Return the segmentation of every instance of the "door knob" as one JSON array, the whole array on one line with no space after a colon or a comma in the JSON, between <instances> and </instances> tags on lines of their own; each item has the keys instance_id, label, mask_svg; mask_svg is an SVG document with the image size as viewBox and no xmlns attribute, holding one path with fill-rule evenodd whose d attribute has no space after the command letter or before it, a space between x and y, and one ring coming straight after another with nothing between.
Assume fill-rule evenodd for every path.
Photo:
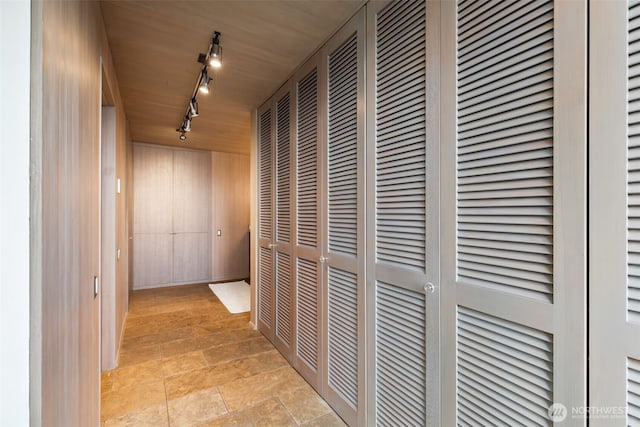
<instances>
[{"instance_id":1,"label":"door knob","mask_svg":"<svg viewBox=\"0 0 640 427\"><path fill-rule=\"evenodd\" d=\"M434 293L435 291L435 286L433 283L429 282L425 285L424 289L425 293Z\"/></svg>"}]
</instances>

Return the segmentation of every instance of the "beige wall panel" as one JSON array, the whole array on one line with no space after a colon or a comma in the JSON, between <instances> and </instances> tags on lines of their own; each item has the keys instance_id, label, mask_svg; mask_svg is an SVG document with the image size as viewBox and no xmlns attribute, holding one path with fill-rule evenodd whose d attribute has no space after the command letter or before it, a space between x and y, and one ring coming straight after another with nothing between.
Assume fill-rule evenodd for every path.
<instances>
[{"instance_id":1,"label":"beige wall panel","mask_svg":"<svg viewBox=\"0 0 640 427\"><path fill-rule=\"evenodd\" d=\"M36 272L31 281L31 297L39 303L32 315L31 344L33 349L31 368L31 421L33 425L98 425L100 396L99 375L100 324L99 319L100 295L94 297L93 277L100 274L100 116L101 100L100 59L104 62L105 74L112 89L114 102L123 119L122 105L104 28L99 4L92 2L66 1L34 3L32 50L32 140L31 153L34 160L31 184L32 197L31 240L34 249L31 254L32 271Z\"/></svg>"},{"instance_id":2,"label":"beige wall panel","mask_svg":"<svg viewBox=\"0 0 640 427\"><path fill-rule=\"evenodd\" d=\"M210 242L210 234L206 232L204 233L179 233L174 235L173 274L173 283L195 283L209 280L211 259Z\"/></svg>"},{"instance_id":3,"label":"beige wall panel","mask_svg":"<svg viewBox=\"0 0 640 427\"><path fill-rule=\"evenodd\" d=\"M174 155L174 182L173 186L174 198L173 209L174 213L173 222L173 232L177 233L190 232L209 232L210 228L211 162L209 152L199 151L175 150Z\"/></svg>"},{"instance_id":4,"label":"beige wall panel","mask_svg":"<svg viewBox=\"0 0 640 427\"><path fill-rule=\"evenodd\" d=\"M212 280L222 280L244 278L249 277L249 198L250 194L249 181L249 156L241 155L212 152L212 243ZM221 236L217 236L217 230L221 230Z\"/></svg>"},{"instance_id":5,"label":"beige wall panel","mask_svg":"<svg viewBox=\"0 0 640 427\"><path fill-rule=\"evenodd\" d=\"M169 233L173 231L172 213L173 199L172 195L173 179L173 149L135 144L133 151L133 175L134 187L133 194L135 210L133 227L136 234L147 233Z\"/></svg>"},{"instance_id":6,"label":"beige wall panel","mask_svg":"<svg viewBox=\"0 0 640 427\"><path fill-rule=\"evenodd\" d=\"M167 147L159 147L135 142L133 150L134 225L133 244L133 289L167 286L209 280L211 268L211 241L210 237L211 217L211 158L209 152Z\"/></svg>"},{"instance_id":7,"label":"beige wall panel","mask_svg":"<svg viewBox=\"0 0 640 427\"><path fill-rule=\"evenodd\" d=\"M172 283L173 257L173 235L167 233L165 234L136 234L134 238L133 249L133 277L134 289L139 289L157 286L163 284L168 284Z\"/></svg>"}]
</instances>

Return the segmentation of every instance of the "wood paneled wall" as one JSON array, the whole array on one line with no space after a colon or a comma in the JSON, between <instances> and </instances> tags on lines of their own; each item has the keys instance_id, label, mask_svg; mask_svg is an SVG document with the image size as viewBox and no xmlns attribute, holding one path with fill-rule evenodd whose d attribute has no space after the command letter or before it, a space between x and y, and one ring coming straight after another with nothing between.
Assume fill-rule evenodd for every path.
<instances>
[{"instance_id":1,"label":"wood paneled wall","mask_svg":"<svg viewBox=\"0 0 640 427\"><path fill-rule=\"evenodd\" d=\"M218 281L247 278L249 274L249 169L248 156L244 155L174 148L151 144L135 143L133 160L134 197L133 232L134 257L132 263L134 280L133 285L135 289L176 285L206 281Z\"/></svg>"},{"instance_id":2,"label":"wood paneled wall","mask_svg":"<svg viewBox=\"0 0 640 427\"><path fill-rule=\"evenodd\" d=\"M249 159L246 155L212 152L212 277L213 281L249 278L249 208L250 202L249 195ZM217 237L217 230L221 230L221 235Z\"/></svg>"},{"instance_id":3,"label":"wood paneled wall","mask_svg":"<svg viewBox=\"0 0 640 427\"><path fill-rule=\"evenodd\" d=\"M134 288L139 289L200 282L210 280L211 253L210 245L211 215L210 203L211 191L211 163L209 153L204 151L165 147L157 145L136 143L134 147L133 165L134 189L134 218L133 239L134 253L133 266Z\"/></svg>"},{"instance_id":4,"label":"wood paneled wall","mask_svg":"<svg viewBox=\"0 0 640 427\"><path fill-rule=\"evenodd\" d=\"M106 76L115 94L116 108L120 109L118 129L123 129L124 117L101 14L99 3L78 1L37 1L33 3L32 24L32 111L31 252L31 294L32 302L31 335L31 425L98 425L100 396L99 379L99 309L100 299L93 296L93 277L99 274L100 186L100 120L101 98L100 60L102 56ZM120 230L124 223L121 209L116 208L116 230ZM117 284L122 287L116 307L123 307L122 298L126 293L126 282ZM125 143L119 131L118 151L123 153ZM115 318L122 324L123 312Z\"/></svg>"},{"instance_id":5,"label":"wood paneled wall","mask_svg":"<svg viewBox=\"0 0 640 427\"><path fill-rule=\"evenodd\" d=\"M174 155L174 193L173 216L174 246L173 268L174 282L178 283L208 281L211 262L211 211L210 204L211 196L210 192L211 184L211 163L207 151L175 150Z\"/></svg>"}]
</instances>

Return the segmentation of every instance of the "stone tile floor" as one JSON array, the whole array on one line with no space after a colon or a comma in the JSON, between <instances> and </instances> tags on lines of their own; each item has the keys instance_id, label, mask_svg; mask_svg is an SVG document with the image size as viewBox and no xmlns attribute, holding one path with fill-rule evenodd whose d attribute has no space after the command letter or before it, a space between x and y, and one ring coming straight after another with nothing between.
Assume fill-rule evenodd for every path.
<instances>
[{"instance_id":1,"label":"stone tile floor","mask_svg":"<svg viewBox=\"0 0 640 427\"><path fill-rule=\"evenodd\" d=\"M205 284L138 291L131 294L118 368L102 374L101 413L102 427L129 426L175 427L192 426L345 426L343 422L261 334L250 327L248 313L231 315Z\"/></svg>"}]
</instances>

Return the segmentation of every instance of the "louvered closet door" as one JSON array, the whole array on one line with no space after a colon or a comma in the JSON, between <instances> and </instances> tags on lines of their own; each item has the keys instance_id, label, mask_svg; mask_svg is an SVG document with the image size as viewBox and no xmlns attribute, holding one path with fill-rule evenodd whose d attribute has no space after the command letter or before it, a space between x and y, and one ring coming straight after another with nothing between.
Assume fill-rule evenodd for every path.
<instances>
[{"instance_id":1,"label":"louvered closet door","mask_svg":"<svg viewBox=\"0 0 640 427\"><path fill-rule=\"evenodd\" d=\"M274 119L274 115L270 101L258 110L258 256L258 269L257 273L258 291L257 316L259 330L269 338L273 340L275 324L275 310L276 298L274 274L274 188L273 181Z\"/></svg>"},{"instance_id":2,"label":"louvered closet door","mask_svg":"<svg viewBox=\"0 0 640 427\"><path fill-rule=\"evenodd\" d=\"M590 12L591 73L590 82L590 283L589 313L590 317L590 398L589 405L608 411L609 416L591 420L591 425L618 425L640 426L640 2L615 2L593 1Z\"/></svg>"},{"instance_id":3,"label":"louvered closet door","mask_svg":"<svg viewBox=\"0 0 640 427\"><path fill-rule=\"evenodd\" d=\"M364 29L366 16L363 9L329 41L322 53L327 71L328 102L327 115L327 142L324 153L327 182L323 195L326 216L323 246L326 259L324 270L326 309L324 319L326 366L323 381L326 399L348 424L354 425L364 417L364 263L364 110L358 107L364 103Z\"/></svg>"},{"instance_id":4,"label":"louvered closet door","mask_svg":"<svg viewBox=\"0 0 640 427\"><path fill-rule=\"evenodd\" d=\"M562 425L583 425L586 421L572 417L571 408L586 405L586 259L586 181L586 6L580 2L462 0L443 4L442 42L442 137L444 142L442 161L442 297L443 425L551 425L548 409L555 402L568 408L568 416Z\"/></svg>"},{"instance_id":5,"label":"louvered closet door","mask_svg":"<svg viewBox=\"0 0 640 427\"><path fill-rule=\"evenodd\" d=\"M275 241L274 279L275 289L275 332L275 345L289 360L292 356L293 334L293 316L292 299L294 295L292 287L292 206L292 170L293 160L291 155L292 149L293 131L292 120L293 102L288 85L274 96L275 104L273 108L275 115Z\"/></svg>"},{"instance_id":6,"label":"louvered closet door","mask_svg":"<svg viewBox=\"0 0 640 427\"><path fill-rule=\"evenodd\" d=\"M322 181L320 162L320 153L321 117L319 109L319 56L315 56L299 71L294 79L296 99L296 156L295 169L296 202L295 234L296 241L294 270L295 274L295 345L294 365L311 385L320 390L322 374L323 346L321 331L321 288L322 278L320 229L320 185Z\"/></svg>"},{"instance_id":7,"label":"louvered closet door","mask_svg":"<svg viewBox=\"0 0 640 427\"><path fill-rule=\"evenodd\" d=\"M368 19L369 37L367 41L368 57L368 130L367 235L368 249L367 280L369 340L369 403L368 424L384 426L439 424L438 411L439 382L438 375L438 295L435 289L438 278L438 174L437 170L438 136L437 106L438 102L438 2L412 1L368 4Z\"/></svg>"}]
</instances>

